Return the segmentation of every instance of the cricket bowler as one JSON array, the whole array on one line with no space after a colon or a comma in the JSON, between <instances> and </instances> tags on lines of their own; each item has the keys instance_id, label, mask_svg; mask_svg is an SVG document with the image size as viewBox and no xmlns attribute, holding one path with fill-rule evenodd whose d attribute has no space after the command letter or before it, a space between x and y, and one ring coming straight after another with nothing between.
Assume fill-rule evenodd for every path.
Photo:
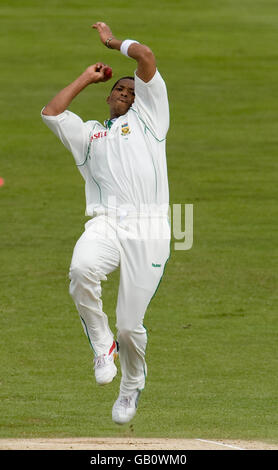
<instances>
[{"instance_id":1,"label":"cricket bowler","mask_svg":"<svg viewBox=\"0 0 278 470\"><path fill-rule=\"evenodd\" d=\"M86 215L90 217L80 238L74 248L69 274L70 282L70 292L80 317L83 328L94 354L94 369L96 382L101 385L110 384L118 372L114 360L118 353L121 370L121 378L119 395L112 409L112 418L115 423L122 424L129 422L135 415L140 394L144 388L147 372L145 357L147 333L143 323L146 310L160 283L170 252L169 196L166 157L166 137L169 126L169 109L166 85L157 69L155 56L149 47L131 39L120 40L115 37L108 25L98 21L92 26L99 34L101 42L110 49L120 51L124 56L134 59L137 63L134 75L121 78L115 83L106 101L110 111L110 118L103 124L94 119L86 122L68 109L72 101L83 89L93 84L92 94L100 92L94 85L111 79L111 69L104 63L98 62L90 66L74 81L59 92L41 111L43 121L57 136L73 155L77 167L85 181ZM117 338L115 339L103 309L101 291L101 282L107 280L107 276L117 268L121 269L116 310L116 320ZM96 113L92 97L92 114Z\"/></svg>"}]
</instances>

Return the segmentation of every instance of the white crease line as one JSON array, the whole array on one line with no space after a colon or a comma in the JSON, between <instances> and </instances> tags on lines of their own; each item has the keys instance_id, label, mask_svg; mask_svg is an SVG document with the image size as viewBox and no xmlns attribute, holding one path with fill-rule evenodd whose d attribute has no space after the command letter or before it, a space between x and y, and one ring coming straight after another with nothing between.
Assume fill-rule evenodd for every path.
<instances>
[{"instance_id":1,"label":"white crease line","mask_svg":"<svg viewBox=\"0 0 278 470\"><path fill-rule=\"evenodd\" d=\"M207 440L201 439L195 439L195 440L207 443L215 444L221 446L223 446L231 448L238 450L246 450L246 449L238 447L239 446L228 445L230 444L225 444L214 441Z\"/></svg>"}]
</instances>

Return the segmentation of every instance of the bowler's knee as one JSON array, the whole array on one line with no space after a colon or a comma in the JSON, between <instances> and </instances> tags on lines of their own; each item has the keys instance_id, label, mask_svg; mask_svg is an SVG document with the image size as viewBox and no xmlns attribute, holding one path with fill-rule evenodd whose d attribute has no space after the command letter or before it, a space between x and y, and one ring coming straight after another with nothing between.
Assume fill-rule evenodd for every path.
<instances>
[{"instance_id":1,"label":"bowler's knee","mask_svg":"<svg viewBox=\"0 0 278 470\"><path fill-rule=\"evenodd\" d=\"M86 264L82 263L74 263L76 264L71 264L69 271L69 279L73 282L79 282L84 280L89 275L90 271L90 269Z\"/></svg>"},{"instance_id":2,"label":"bowler's knee","mask_svg":"<svg viewBox=\"0 0 278 470\"><path fill-rule=\"evenodd\" d=\"M72 263L70 267L69 273L70 285L70 293L72 294L78 289L83 288L86 286L90 286L90 289L95 289L99 288L101 280L106 280L106 277L97 266L93 265L89 265L85 260L81 260L78 262Z\"/></svg>"}]
</instances>

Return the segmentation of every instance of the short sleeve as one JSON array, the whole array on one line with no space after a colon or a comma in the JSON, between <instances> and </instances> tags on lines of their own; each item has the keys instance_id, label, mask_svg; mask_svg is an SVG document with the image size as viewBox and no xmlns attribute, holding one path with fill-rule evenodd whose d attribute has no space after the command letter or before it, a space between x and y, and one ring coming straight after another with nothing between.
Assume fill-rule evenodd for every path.
<instances>
[{"instance_id":1,"label":"short sleeve","mask_svg":"<svg viewBox=\"0 0 278 470\"><path fill-rule=\"evenodd\" d=\"M145 82L138 77L135 71L135 98L133 107L145 124L158 140L165 140L169 127L169 105L166 85L158 70L157 69L155 74L149 82Z\"/></svg>"},{"instance_id":2,"label":"short sleeve","mask_svg":"<svg viewBox=\"0 0 278 470\"><path fill-rule=\"evenodd\" d=\"M52 116L44 115L42 109L41 115L44 122L54 133L61 141L64 145L73 155L77 165L82 163L84 160L84 156L87 149L89 138L90 130L92 127L93 122L91 121L84 123L81 118L72 112L67 110L56 116Z\"/></svg>"}]
</instances>

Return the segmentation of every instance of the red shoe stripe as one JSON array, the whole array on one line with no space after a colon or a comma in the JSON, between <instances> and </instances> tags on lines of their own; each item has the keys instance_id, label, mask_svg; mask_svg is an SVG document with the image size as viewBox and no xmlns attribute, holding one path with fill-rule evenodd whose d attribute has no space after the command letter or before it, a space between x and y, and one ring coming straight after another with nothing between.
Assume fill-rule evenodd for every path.
<instances>
[{"instance_id":1,"label":"red shoe stripe","mask_svg":"<svg viewBox=\"0 0 278 470\"><path fill-rule=\"evenodd\" d=\"M115 341L114 341L109 351L109 356L111 354L116 347L116 345Z\"/></svg>"}]
</instances>

